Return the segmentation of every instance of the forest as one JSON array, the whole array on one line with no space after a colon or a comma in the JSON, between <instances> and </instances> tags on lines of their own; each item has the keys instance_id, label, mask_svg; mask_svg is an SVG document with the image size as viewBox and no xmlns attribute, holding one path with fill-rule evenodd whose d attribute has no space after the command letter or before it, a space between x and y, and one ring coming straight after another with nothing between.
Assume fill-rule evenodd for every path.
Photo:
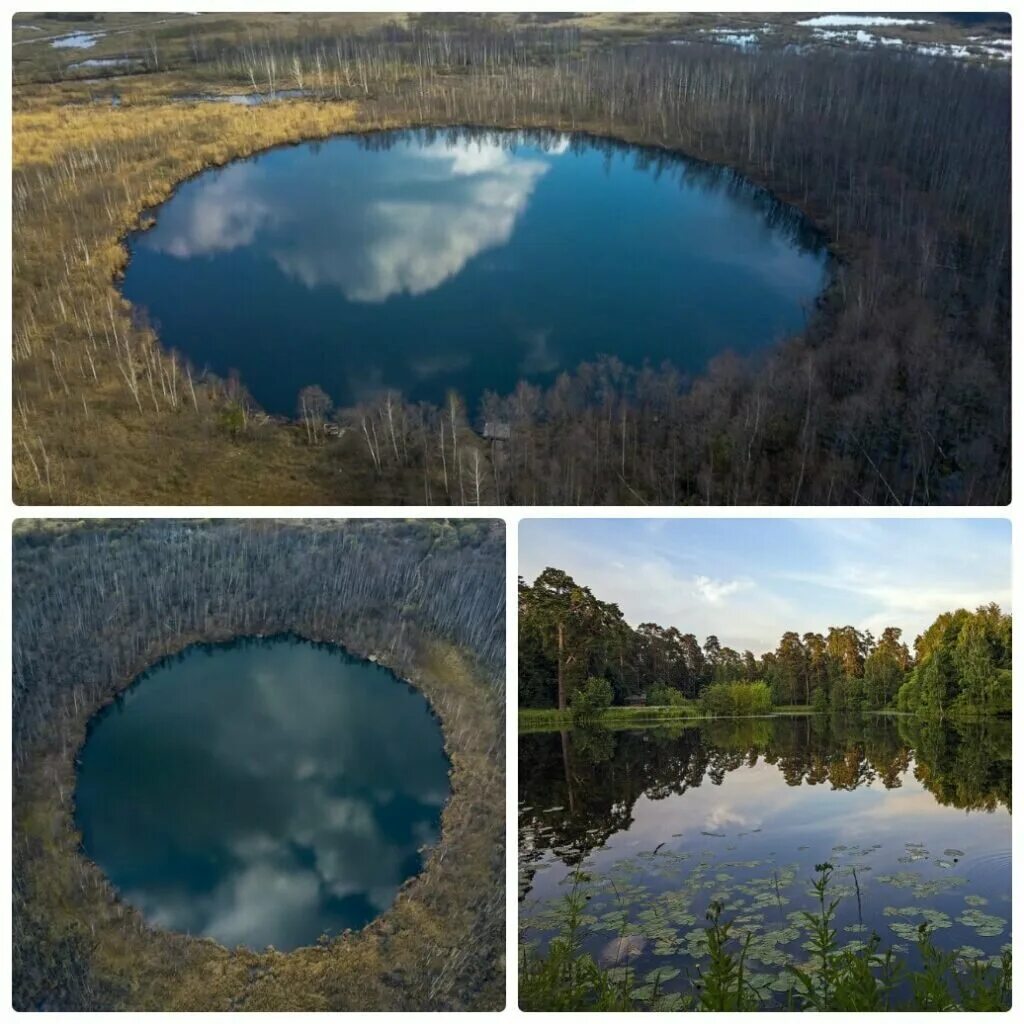
<instances>
[{"instance_id":1,"label":"forest","mask_svg":"<svg viewBox=\"0 0 1024 1024\"><path fill-rule=\"evenodd\" d=\"M503 1004L504 896L504 526L492 521L150 521L94 520L86 523L22 522L14 539L13 711L14 835L14 1006L22 1010L492 1008ZM366 928L289 954L234 949L152 927L118 897L98 869L83 857L72 819L76 760L90 718L155 662L197 643L286 633L334 645L377 660L420 689L439 718L452 767L452 796L444 811L440 841L392 908Z\"/></svg>"},{"instance_id":2,"label":"forest","mask_svg":"<svg viewBox=\"0 0 1024 1024\"><path fill-rule=\"evenodd\" d=\"M134 52L135 71L115 76L118 106L94 101L101 87L46 62L25 67L14 91L14 491L22 503L100 503L105 501L492 504L999 504L1010 500L1009 69L875 49L867 52L761 50L586 35L569 26L426 19L409 24L331 32L313 20L246 34L237 23L214 30L155 29ZM277 422L255 410L239 382L214 379L161 347L154 329L123 303L114 279L127 258L121 239L185 177L279 143L382 128L457 125L580 132L726 165L800 211L826 239L833 257L832 281L801 333L755 359L724 354L693 380L668 365L627 366L609 357L562 375L547 389L523 380L510 395L487 394L474 409L453 392L442 408L386 391L354 410L315 405L312 422ZM300 98L249 108L174 99L194 91L301 91ZM508 426L497 441L482 438L487 421Z\"/></svg>"},{"instance_id":3,"label":"forest","mask_svg":"<svg viewBox=\"0 0 1024 1024\"><path fill-rule=\"evenodd\" d=\"M600 599L561 570L548 567L530 584L519 580L519 707L565 710L592 699L604 683L607 703L689 708L710 715L745 715L796 707L836 713L891 709L936 717L1010 715L1012 704L1012 618L993 603L974 610L944 612L908 647L898 626L886 627L878 638L851 625L831 626L826 633L786 631L772 652L734 651L713 635L700 642L695 635L651 622L630 627L618 606Z\"/></svg>"}]
</instances>

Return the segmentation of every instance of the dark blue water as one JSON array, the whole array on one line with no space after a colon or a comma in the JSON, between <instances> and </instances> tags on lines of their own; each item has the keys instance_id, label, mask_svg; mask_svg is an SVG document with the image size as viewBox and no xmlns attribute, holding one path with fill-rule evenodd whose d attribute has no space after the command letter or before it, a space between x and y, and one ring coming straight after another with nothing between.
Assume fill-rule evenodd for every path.
<instances>
[{"instance_id":1,"label":"dark blue water","mask_svg":"<svg viewBox=\"0 0 1024 1024\"><path fill-rule=\"evenodd\" d=\"M359 928L391 906L399 886L422 869L421 849L436 842L449 784L440 728L423 696L379 666L291 637L194 648L154 669L95 719L81 757L76 798L84 848L128 902L153 925L257 949L270 945L283 950L314 943L321 934Z\"/></svg>"},{"instance_id":2,"label":"dark blue water","mask_svg":"<svg viewBox=\"0 0 1024 1024\"><path fill-rule=\"evenodd\" d=\"M686 372L702 371L717 352L749 353L800 330L826 279L826 254L804 220L730 172L670 156L568 136L416 131L337 139L281 149L198 176L157 211L156 227L134 239L123 291L157 326L164 344L223 377L235 369L257 402L270 412L293 416L301 388L317 383L341 406L350 406L390 388L413 400L441 402L452 387L475 409L484 390L510 393L520 379L542 384L604 353L636 366L668 360Z\"/></svg>"}]
</instances>

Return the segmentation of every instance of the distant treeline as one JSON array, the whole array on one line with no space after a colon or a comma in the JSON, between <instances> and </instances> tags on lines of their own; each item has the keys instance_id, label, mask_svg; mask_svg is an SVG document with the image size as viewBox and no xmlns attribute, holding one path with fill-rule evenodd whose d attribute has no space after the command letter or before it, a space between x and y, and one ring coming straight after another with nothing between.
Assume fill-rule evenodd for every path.
<instances>
[{"instance_id":1,"label":"distant treeline","mask_svg":"<svg viewBox=\"0 0 1024 1024\"><path fill-rule=\"evenodd\" d=\"M805 705L838 712L891 708L937 716L1006 715L1011 709L1012 621L996 604L944 613L915 641L912 654L897 627L887 627L878 638L849 625L832 627L825 633L786 631L775 650L760 655L732 650L712 634L700 643L694 634L650 622L631 628L616 604L602 601L559 569L546 568L532 585L519 581L519 705L525 707L566 707L593 678L610 681L616 705L640 698L653 706L700 700L711 713L759 713L777 706Z\"/></svg>"}]
</instances>

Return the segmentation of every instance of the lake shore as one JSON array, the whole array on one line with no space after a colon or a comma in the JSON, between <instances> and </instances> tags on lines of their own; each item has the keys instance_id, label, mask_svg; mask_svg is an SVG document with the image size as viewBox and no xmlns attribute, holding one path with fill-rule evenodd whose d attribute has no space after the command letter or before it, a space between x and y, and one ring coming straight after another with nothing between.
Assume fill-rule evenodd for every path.
<instances>
[{"instance_id":1,"label":"lake shore","mask_svg":"<svg viewBox=\"0 0 1024 1024\"><path fill-rule=\"evenodd\" d=\"M642 727L664 723L695 722L742 717L766 718L766 717L822 714L809 705L781 706L773 710L771 715L745 716L718 716L705 714L694 704L667 706L612 707L603 712L592 724L613 727ZM520 708L518 712L519 734L560 730L573 727L572 710Z\"/></svg>"}]
</instances>

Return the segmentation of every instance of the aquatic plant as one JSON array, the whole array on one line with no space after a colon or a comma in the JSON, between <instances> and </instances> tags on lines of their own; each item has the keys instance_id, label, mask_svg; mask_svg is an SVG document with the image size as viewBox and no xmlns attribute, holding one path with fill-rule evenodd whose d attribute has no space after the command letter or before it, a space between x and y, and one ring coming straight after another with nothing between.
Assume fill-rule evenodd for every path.
<instances>
[{"instance_id":1,"label":"aquatic plant","mask_svg":"<svg viewBox=\"0 0 1024 1024\"><path fill-rule=\"evenodd\" d=\"M667 991L663 986L681 973L674 965L652 971L636 987L630 960L637 946L622 942L630 927L628 914L621 912L599 918L587 910L593 895L587 886L595 880L581 865L573 872L571 892L548 911L547 922L559 930L542 953L530 942L522 943L520 961L520 1006L527 1010L703 1009L713 1011L768 1009L777 993L785 1008L804 1011L997 1010L1009 1008L1012 958L1007 946L998 958L986 959L982 951L966 947L943 952L934 944L933 931L941 925L941 915L911 907L925 918L914 927L913 936L921 966L916 970L894 947L884 948L878 933L841 945L835 916L845 890L834 883L836 868L828 861L818 864L811 888L817 908L789 915L807 931L808 963L783 960L781 976L759 975L749 969L765 939L749 916L737 914L726 920L724 899L711 899L703 928L689 931L679 943L663 932L661 955L699 954L703 961L695 975L687 975L688 989ZM623 952L622 961L603 967L583 948L586 929L612 924L620 938L615 948ZM693 889L703 888L704 865L699 865L684 885ZM790 942L802 933L795 928L783 937ZM846 928L862 931L862 924Z\"/></svg>"},{"instance_id":2,"label":"aquatic plant","mask_svg":"<svg viewBox=\"0 0 1024 1024\"><path fill-rule=\"evenodd\" d=\"M579 1010L629 1011L634 1007L630 987L631 973L628 969L617 974L601 968L589 954L582 951L584 912L587 900L581 884L587 878L579 867L572 877L572 885L561 909L560 933L549 944L544 954L539 956L530 945L523 945L520 954L519 1004L522 1010Z\"/></svg>"}]
</instances>

